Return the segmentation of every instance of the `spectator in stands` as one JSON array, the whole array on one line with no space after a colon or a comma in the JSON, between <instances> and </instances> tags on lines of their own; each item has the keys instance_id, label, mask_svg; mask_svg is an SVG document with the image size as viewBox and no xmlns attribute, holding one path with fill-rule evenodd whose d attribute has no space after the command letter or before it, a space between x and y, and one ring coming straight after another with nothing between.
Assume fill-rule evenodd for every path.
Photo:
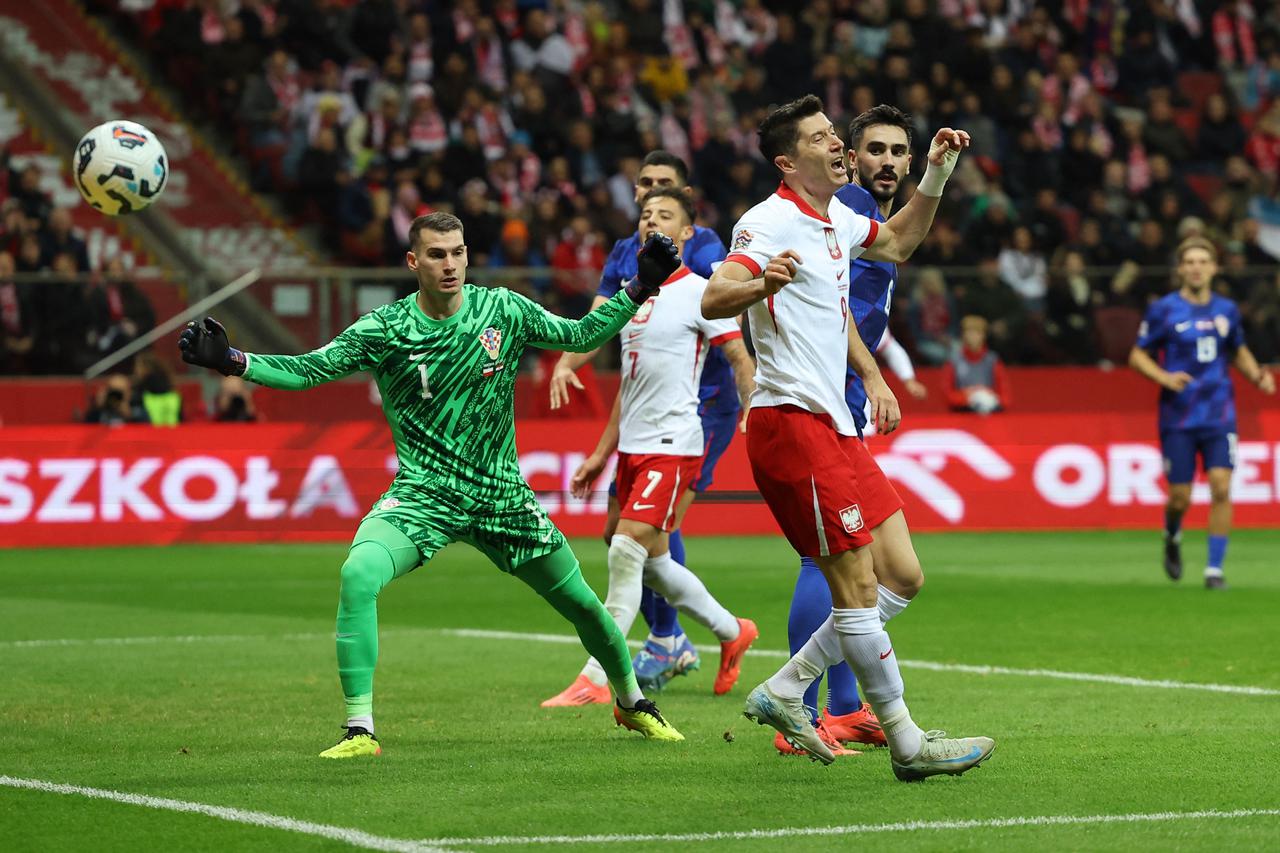
<instances>
[{"instance_id":1,"label":"spectator in stands","mask_svg":"<svg viewBox=\"0 0 1280 853\"><path fill-rule=\"evenodd\" d=\"M172 368L153 354L145 351L136 359L133 380L134 392L132 403L135 408L140 408L145 414L145 422L155 426L174 427L184 420L181 396L175 388Z\"/></svg>"},{"instance_id":2,"label":"spectator in stands","mask_svg":"<svg viewBox=\"0 0 1280 853\"><path fill-rule=\"evenodd\" d=\"M988 348L986 339L988 326L986 319L976 315L967 315L961 319L961 343L945 368L945 383L948 390L947 401L952 410L976 412L983 415L1007 409L1010 403L1008 383L1005 367L998 356Z\"/></svg>"},{"instance_id":3,"label":"spectator in stands","mask_svg":"<svg viewBox=\"0 0 1280 853\"><path fill-rule=\"evenodd\" d=\"M559 313L571 317L584 315L589 309L594 292L594 286L605 261L604 241L601 235L593 229L591 221L585 214L572 217L551 257L551 265L555 272L554 283Z\"/></svg>"},{"instance_id":4,"label":"spectator in stands","mask_svg":"<svg viewBox=\"0 0 1280 853\"><path fill-rule=\"evenodd\" d=\"M18 174L16 182L11 176L9 183L9 192L12 197L18 199L26 215L42 222L48 218L52 208L50 197L40 186L41 174L39 167L30 161Z\"/></svg>"},{"instance_id":5,"label":"spectator in stands","mask_svg":"<svg viewBox=\"0 0 1280 853\"><path fill-rule=\"evenodd\" d=\"M154 312L147 298L133 281L128 278L121 256L117 255L107 262L102 279L89 293L92 336L96 344L97 357L101 357L118 350L152 329L155 324ZM123 362L120 367L127 370L128 362Z\"/></svg>"},{"instance_id":6,"label":"spectator in stands","mask_svg":"<svg viewBox=\"0 0 1280 853\"><path fill-rule=\"evenodd\" d=\"M937 268L926 267L919 270L909 308L909 322L917 354L933 366L943 364L948 360L955 344L956 312L954 300L948 290L942 274Z\"/></svg>"},{"instance_id":7,"label":"spectator in stands","mask_svg":"<svg viewBox=\"0 0 1280 853\"><path fill-rule=\"evenodd\" d=\"M1172 162L1183 163L1191 158L1191 149L1186 135L1175 121L1171 96L1168 89L1162 88L1151 91L1143 139L1150 154L1162 154Z\"/></svg>"},{"instance_id":8,"label":"spectator in stands","mask_svg":"<svg viewBox=\"0 0 1280 853\"><path fill-rule=\"evenodd\" d=\"M1050 341L1057 351L1057 361L1074 364L1093 364L1097 359L1092 332L1092 315L1097 299L1090 281L1085 274L1086 264L1083 254L1079 251L1063 250L1055 266L1047 294L1045 330Z\"/></svg>"},{"instance_id":9,"label":"spectator in stands","mask_svg":"<svg viewBox=\"0 0 1280 853\"><path fill-rule=\"evenodd\" d=\"M1227 159L1244 151L1247 136L1225 95L1215 92L1206 99L1197 131L1195 155L1199 168L1221 174Z\"/></svg>"},{"instance_id":10,"label":"spectator in stands","mask_svg":"<svg viewBox=\"0 0 1280 853\"><path fill-rule=\"evenodd\" d=\"M989 321L984 334L989 332L995 349L1011 356L1022 352L1024 342L1019 339L1026 324L1025 306L1020 296L1000 278L997 259L986 258L979 261L975 279L963 289L959 302L959 310L965 315L977 315Z\"/></svg>"},{"instance_id":11,"label":"spectator in stands","mask_svg":"<svg viewBox=\"0 0 1280 853\"><path fill-rule=\"evenodd\" d=\"M1280 364L1280 271L1256 284L1246 304L1242 305L1242 309L1247 345L1261 364Z\"/></svg>"},{"instance_id":12,"label":"spectator in stands","mask_svg":"<svg viewBox=\"0 0 1280 853\"><path fill-rule=\"evenodd\" d=\"M215 401L212 419L216 422L255 422L259 420L258 414L252 398L252 386L239 377L227 376L221 380Z\"/></svg>"},{"instance_id":13,"label":"spectator in stands","mask_svg":"<svg viewBox=\"0 0 1280 853\"><path fill-rule=\"evenodd\" d=\"M1046 259L1037 248L1030 228L1020 224L1013 231L1009 244L999 252L998 263L1001 279L1021 297L1028 312L1039 313L1043 311L1048 287Z\"/></svg>"},{"instance_id":14,"label":"spectator in stands","mask_svg":"<svg viewBox=\"0 0 1280 853\"><path fill-rule=\"evenodd\" d=\"M54 258L57 254L64 253L71 254L78 272L88 272L90 268L86 241L75 233L70 208L59 207L52 210L40 237L42 265L51 267Z\"/></svg>"},{"instance_id":15,"label":"spectator in stands","mask_svg":"<svg viewBox=\"0 0 1280 853\"><path fill-rule=\"evenodd\" d=\"M529 225L520 219L509 219L502 226L500 241L489 259L489 267L497 269L512 267L523 267L534 268L547 266L547 258L532 244ZM550 281L547 277L539 275L517 279L501 278L501 284L544 301Z\"/></svg>"},{"instance_id":16,"label":"spectator in stands","mask_svg":"<svg viewBox=\"0 0 1280 853\"><path fill-rule=\"evenodd\" d=\"M35 286L35 311L38 329L35 344L35 361L38 372L58 374L73 374L81 372L97 359L91 340L92 316L89 309L88 286L80 277L74 257L67 251L53 256L50 270L54 277Z\"/></svg>"},{"instance_id":17,"label":"spectator in stands","mask_svg":"<svg viewBox=\"0 0 1280 853\"><path fill-rule=\"evenodd\" d=\"M0 375L15 375L35 371L31 360L35 339L35 319L31 295L32 285L15 283L11 277L16 271L13 255L0 249Z\"/></svg>"},{"instance_id":18,"label":"spectator in stands","mask_svg":"<svg viewBox=\"0 0 1280 853\"><path fill-rule=\"evenodd\" d=\"M146 412L135 404L133 391L129 378L123 374L110 374L98 388L91 406L84 416L84 423L112 426L134 423L148 423Z\"/></svg>"}]
</instances>

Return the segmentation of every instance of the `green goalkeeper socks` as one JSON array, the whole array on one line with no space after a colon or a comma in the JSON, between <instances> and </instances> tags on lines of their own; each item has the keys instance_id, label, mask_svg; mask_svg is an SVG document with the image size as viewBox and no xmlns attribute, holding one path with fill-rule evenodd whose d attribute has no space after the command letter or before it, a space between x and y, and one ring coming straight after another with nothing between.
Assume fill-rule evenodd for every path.
<instances>
[{"instance_id":1,"label":"green goalkeeper socks","mask_svg":"<svg viewBox=\"0 0 1280 853\"><path fill-rule=\"evenodd\" d=\"M336 646L339 674L346 703L348 720L372 717L373 677L378 655L377 598L382 588L394 578L406 573L419 564L420 555L416 545L394 526L380 519L367 519L361 524L341 571L340 597L337 615Z\"/></svg>"},{"instance_id":2,"label":"green goalkeeper socks","mask_svg":"<svg viewBox=\"0 0 1280 853\"><path fill-rule=\"evenodd\" d=\"M643 697L632 669L631 658L625 639L613 618L582 576L577 559L569 546L565 545L554 553L528 561L515 569L512 574L532 588L558 612L572 623L584 647L602 666L617 695L626 707L632 707Z\"/></svg>"}]
</instances>

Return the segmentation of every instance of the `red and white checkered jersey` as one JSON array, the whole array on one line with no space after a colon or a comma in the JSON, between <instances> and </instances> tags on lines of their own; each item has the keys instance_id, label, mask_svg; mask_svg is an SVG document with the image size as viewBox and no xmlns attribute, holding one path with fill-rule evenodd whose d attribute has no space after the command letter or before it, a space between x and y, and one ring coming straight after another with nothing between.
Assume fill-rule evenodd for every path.
<instances>
[{"instance_id":1,"label":"red and white checkered jersey","mask_svg":"<svg viewBox=\"0 0 1280 853\"><path fill-rule=\"evenodd\" d=\"M621 408L618 449L624 453L702 456L704 452L702 427L698 411L698 387L708 348L743 336L736 319L705 320L699 307L708 281L682 266L661 288L658 294L646 302L621 331L622 353Z\"/></svg>"},{"instance_id":2,"label":"red and white checkered jersey","mask_svg":"<svg viewBox=\"0 0 1280 853\"><path fill-rule=\"evenodd\" d=\"M838 433L856 436L856 427L845 399L848 342L850 262L875 240L879 225L833 198L825 218L783 183L775 194L747 211L735 227L727 261L737 261L759 276L771 258L790 248L802 258L793 281L778 293L748 308L748 317L757 360L756 391L751 400L752 407L794 405L815 413L830 416Z\"/></svg>"}]
</instances>

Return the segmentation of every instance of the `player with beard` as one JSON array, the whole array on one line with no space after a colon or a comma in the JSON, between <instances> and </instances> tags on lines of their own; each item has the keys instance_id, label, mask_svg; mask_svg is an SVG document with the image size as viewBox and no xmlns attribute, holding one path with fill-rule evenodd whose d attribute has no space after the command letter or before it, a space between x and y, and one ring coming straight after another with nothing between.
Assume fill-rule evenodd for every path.
<instances>
[{"instance_id":1,"label":"player with beard","mask_svg":"<svg viewBox=\"0 0 1280 853\"><path fill-rule=\"evenodd\" d=\"M931 141L927 168L911 200L883 223L854 212L833 197L849 181L844 142L823 111L821 99L810 95L773 110L759 125L760 153L781 172L782 182L774 194L747 212L735 226L730 255L714 274L702 298L702 312L708 318L733 317L747 309L756 346L757 372L748 425L748 454L756 484L788 541L800 555L812 557L829 584L833 606L826 620L780 670L749 693L744 715L772 726L817 759L829 764L835 757L804 709L803 692L832 665L844 658L856 674L883 728L895 777L909 782L940 774L959 775L987 760L996 744L987 737L952 738L916 725L907 706L897 658L878 606L879 588L870 546L879 537L890 550L908 543L900 498L861 442L845 394L847 366L855 366L871 401L871 421L891 432L901 418L897 403L851 320L847 281L850 259L866 254L869 259L897 263L908 259L930 229L946 182L969 138L966 132L943 127Z\"/></svg>"},{"instance_id":2,"label":"player with beard","mask_svg":"<svg viewBox=\"0 0 1280 853\"><path fill-rule=\"evenodd\" d=\"M855 212L879 223L888 220L902 178L910 172L912 132L909 116L892 106L881 104L853 118L848 128L848 171L854 181L836 191L835 198ZM803 701L818 732L836 756L842 754L841 742L885 746L885 735L870 705L860 699L852 669L843 661L827 671L827 701L820 715L816 709L821 677L806 690ZM901 509L873 529L872 558L878 586L877 608L884 623L907 607L923 584L923 574ZM874 352L886 334L897 273L896 264L859 257L850 262L848 301L849 315L868 350ZM827 581L812 558L803 556L787 623L791 653L796 653L829 616L833 604ZM869 399L861 378L849 367L845 397L860 436L868 429ZM779 732L775 738L775 747L783 754L807 754Z\"/></svg>"}]
</instances>

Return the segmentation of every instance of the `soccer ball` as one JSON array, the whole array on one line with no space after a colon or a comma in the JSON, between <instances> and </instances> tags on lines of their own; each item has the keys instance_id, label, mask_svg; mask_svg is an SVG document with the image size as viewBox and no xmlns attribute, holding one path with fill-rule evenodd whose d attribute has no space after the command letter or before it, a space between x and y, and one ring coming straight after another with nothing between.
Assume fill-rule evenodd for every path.
<instances>
[{"instance_id":1,"label":"soccer ball","mask_svg":"<svg viewBox=\"0 0 1280 853\"><path fill-rule=\"evenodd\" d=\"M76 147L72 167L77 187L86 201L99 211L109 216L124 215L137 212L151 205L161 193L168 179L169 162L163 146L153 133L141 124L124 120L113 120L97 126L86 133Z\"/></svg>"}]
</instances>

